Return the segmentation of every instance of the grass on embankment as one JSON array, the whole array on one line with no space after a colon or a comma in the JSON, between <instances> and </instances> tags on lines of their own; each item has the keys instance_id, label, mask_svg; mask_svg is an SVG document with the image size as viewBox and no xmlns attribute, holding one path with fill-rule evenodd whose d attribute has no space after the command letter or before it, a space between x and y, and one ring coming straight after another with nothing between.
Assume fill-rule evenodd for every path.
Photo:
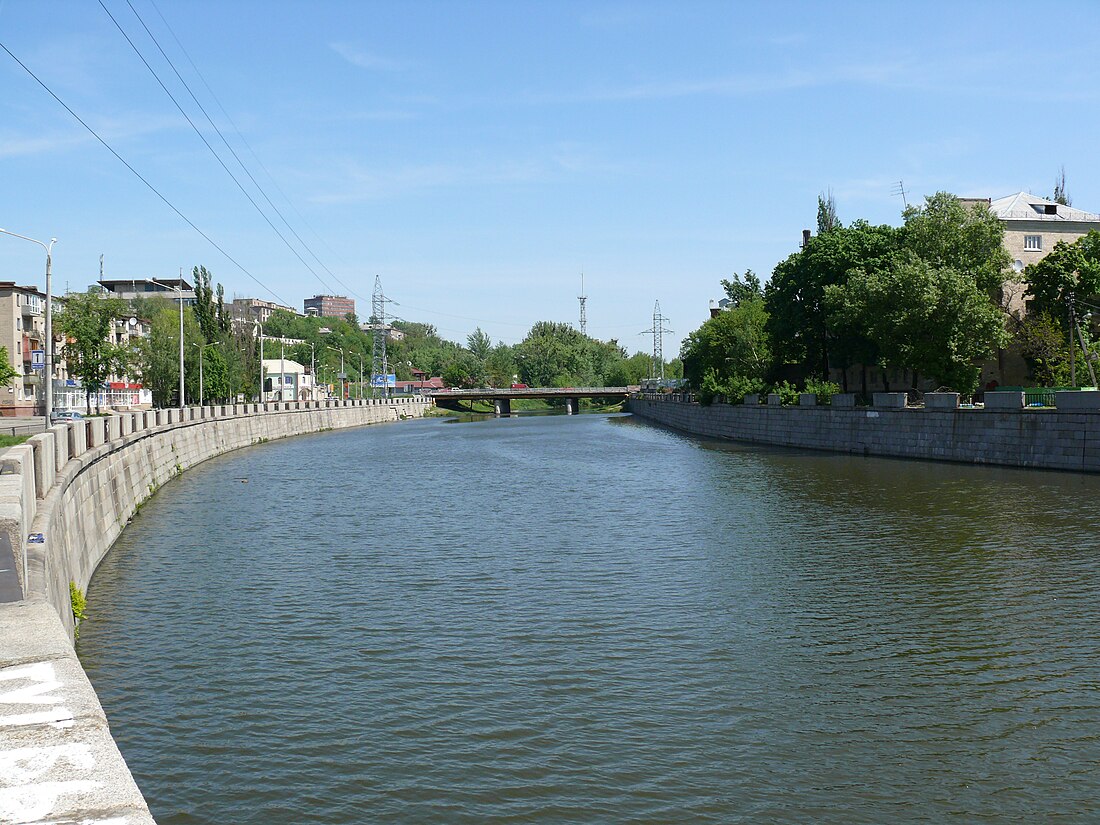
<instances>
[{"instance_id":1,"label":"grass on embankment","mask_svg":"<svg viewBox=\"0 0 1100 825\"><path fill-rule=\"evenodd\" d=\"M24 443L31 436L27 435L0 435L0 448L4 448L13 446Z\"/></svg>"}]
</instances>

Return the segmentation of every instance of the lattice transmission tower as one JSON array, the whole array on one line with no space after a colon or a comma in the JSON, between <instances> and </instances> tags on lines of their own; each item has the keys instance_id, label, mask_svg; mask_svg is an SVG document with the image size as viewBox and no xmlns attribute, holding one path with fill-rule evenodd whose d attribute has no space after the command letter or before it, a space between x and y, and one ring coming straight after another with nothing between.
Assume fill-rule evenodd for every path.
<instances>
[{"instance_id":1,"label":"lattice transmission tower","mask_svg":"<svg viewBox=\"0 0 1100 825\"><path fill-rule=\"evenodd\" d=\"M581 276L581 295L578 296L580 306L579 325L579 330L582 335L586 335L586 306L587 296L584 290L584 277L582 271Z\"/></svg>"},{"instance_id":2,"label":"lattice transmission tower","mask_svg":"<svg viewBox=\"0 0 1100 825\"><path fill-rule=\"evenodd\" d=\"M373 340L371 370L371 379L372 397L378 395L379 380L384 394L388 394L388 385L386 377L388 370L386 347L386 303L390 301L384 294L379 275L376 279L372 299L372 322Z\"/></svg>"},{"instance_id":3,"label":"lattice transmission tower","mask_svg":"<svg viewBox=\"0 0 1100 825\"><path fill-rule=\"evenodd\" d=\"M673 330L665 328L663 324L670 319L661 314L659 301L655 302L652 327L639 334L651 334L653 338L653 358L651 368L651 378L663 382L665 377L664 372L663 347L663 333L673 333Z\"/></svg>"}]
</instances>

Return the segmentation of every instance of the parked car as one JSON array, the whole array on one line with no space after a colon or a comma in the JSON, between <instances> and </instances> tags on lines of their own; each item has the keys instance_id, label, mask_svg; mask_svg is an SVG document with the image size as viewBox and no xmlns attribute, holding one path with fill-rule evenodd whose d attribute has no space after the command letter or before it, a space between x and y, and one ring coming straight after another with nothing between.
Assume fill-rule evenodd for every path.
<instances>
[{"instance_id":1,"label":"parked car","mask_svg":"<svg viewBox=\"0 0 1100 825\"><path fill-rule=\"evenodd\" d=\"M54 410L51 416L51 423L63 423L81 420L85 417L77 411L65 410Z\"/></svg>"}]
</instances>

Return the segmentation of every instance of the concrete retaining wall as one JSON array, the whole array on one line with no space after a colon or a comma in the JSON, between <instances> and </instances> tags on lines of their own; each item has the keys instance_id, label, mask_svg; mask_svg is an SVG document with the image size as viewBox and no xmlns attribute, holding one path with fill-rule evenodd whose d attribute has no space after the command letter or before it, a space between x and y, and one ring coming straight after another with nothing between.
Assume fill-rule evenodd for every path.
<instances>
[{"instance_id":1,"label":"concrete retaining wall","mask_svg":"<svg viewBox=\"0 0 1100 825\"><path fill-rule=\"evenodd\" d=\"M362 401L273 404L215 408L160 411L59 425L0 455L0 603L0 667L0 822L26 823L69 822L136 825L154 821L111 736L103 711L71 647L74 628L68 583L72 582L85 591L95 569L139 505L169 479L204 460L241 447L300 434L420 417L432 402L419 399L383 399Z\"/></svg>"},{"instance_id":2,"label":"concrete retaining wall","mask_svg":"<svg viewBox=\"0 0 1100 825\"><path fill-rule=\"evenodd\" d=\"M1100 410L1085 412L1043 409L916 409L748 406L715 404L708 407L683 400L634 398L626 406L634 414L674 428L705 437L869 455L1092 472L1100 472Z\"/></svg>"}]
</instances>

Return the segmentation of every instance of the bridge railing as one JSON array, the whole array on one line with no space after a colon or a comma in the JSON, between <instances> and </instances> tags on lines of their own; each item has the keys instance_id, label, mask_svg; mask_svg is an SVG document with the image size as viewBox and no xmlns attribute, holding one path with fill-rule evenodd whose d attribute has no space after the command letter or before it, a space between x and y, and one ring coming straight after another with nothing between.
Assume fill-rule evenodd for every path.
<instances>
[{"instance_id":1,"label":"bridge railing","mask_svg":"<svg viewBox=\"0 0 1100 825\"><path fill-rule=\"evenodd\" d=\"M527 388L490 388L468 389L440 389L432 390L429 395L451 397L476 397L480 398L497 396L515 398L528 396L541 397L552 395L567 397L582 395L628 395L632 391L626 387L576 387L558 388L554 387L542 388L529 387Z\"/></svg>"}]
</instances>

